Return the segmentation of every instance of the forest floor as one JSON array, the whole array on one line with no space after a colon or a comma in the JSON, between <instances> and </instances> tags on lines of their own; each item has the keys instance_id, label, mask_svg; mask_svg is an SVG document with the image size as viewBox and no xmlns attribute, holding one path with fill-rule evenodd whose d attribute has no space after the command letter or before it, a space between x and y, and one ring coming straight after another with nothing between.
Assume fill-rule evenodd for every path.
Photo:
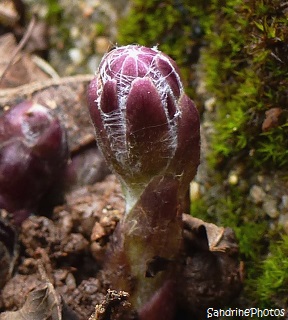
<instances>
[{"instance_id":1,"label":"forest floor","mask_svg":"<svg viewBox=\"0 0 288 320\"><path fill-rule=\"evenodd\" d=\"M125 203L119 183L106 166L95 144L94 133L88 114L85 90L102 57L116 42L117 22L129 9L129 1L72 1L51 2L32 0L26 0L25 4L28 15L22 29L17 25L5 29L2 36L12 32L18 41L24 36L32 19L33 13L37 15L34 31L17 55L17 59L6 69L10 62L12 52L17 51L16 44L9 38L0 40L0 71L6 70L0 88L0 106L3 110L27 98L54 110L67 129L71 160L78 170L76 179L60 200L47 210L44 203L37 215L31 215L16 231L7 221L7 212L1 210L0 231L0 262L3 267L0 282L0 319L29 319L31 309L37 315L35 319L72 319L88 320L98 306L98 311L90 320L138 319L131 310L125 293L110 291L109 272L103 268L111 237L125 210ZM186 246L182 263L186 266L184 277L179 282L179 297L187 304L180 306L175 320L197 319L203 320L206 307L224 304L239 293L243 274L243 265L238 258L238 249L233 231L186 218L184 234ZM284 214L288 206L286 191L275 187L275 181L269 176L250 176L248 185L250 201L266 208L267 215L278 214L279 203L283 203L283 225L287 224L288 216ZM196 193L215 193L220 192L241 177L241 168L227 173L226 185L211 188L209 173L204 160L195 181ZM207 101L203 125L202 149L207 148L205 137L210 130L209 105ZM199 223L205 227L207 238L199 236ZM41 54L40 60L35 57L35 53ZM196 246L198 252L189 252ZM215 260L220 269L215 270ZM11 242L11 233L15 237Z\"/></svg>"}]
</instances>

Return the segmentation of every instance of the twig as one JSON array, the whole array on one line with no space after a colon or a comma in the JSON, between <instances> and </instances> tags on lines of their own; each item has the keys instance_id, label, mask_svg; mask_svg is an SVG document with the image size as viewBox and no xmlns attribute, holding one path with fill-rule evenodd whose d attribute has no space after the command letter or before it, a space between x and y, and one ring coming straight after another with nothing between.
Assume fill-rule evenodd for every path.
<instances>
[{"instance_id":1,"label":"twig","mask_svg":"<svg viewBox=\"0 0 288 320\"><path fill-rule=\"evenodd\" d=\"M20 97L24 99L39 91L46 89L50 87L68 84L75 83L84 83L89 82L93 79L94 75L87 74L85 75L80 75L60 78L58 79L50 79L42 81L38 81L30 83L21 86L15 87L17 88L0 89L0 107L6 106L12 100L18 97Z\"/></svg>"}]
</instances>

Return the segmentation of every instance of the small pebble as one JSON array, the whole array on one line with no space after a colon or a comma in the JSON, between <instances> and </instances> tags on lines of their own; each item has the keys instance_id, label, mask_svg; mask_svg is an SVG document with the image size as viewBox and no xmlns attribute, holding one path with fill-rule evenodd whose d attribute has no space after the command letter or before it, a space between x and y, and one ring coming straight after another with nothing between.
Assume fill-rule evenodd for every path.
<instances>
[{"instance_id":1,"label":"small pebble","mask_svg":"<svg viewBox=\"0 0 288 320\"><path fill-rule=\"evenodd\" d=\"M229 174L228 181L230 185L237 185L239 180L238 175L234 173L230 173L232 174Z\"/></svg>"},{"instance_id":2,"label":"small pebble","mask_svg":"<svg viewBox=\"0 0 288 320\"><path fill-rule=\"evenodd\" d=\"M78 64L80 64L81 63L83 59L83 55L81 50L77 48L73 48L68 51L69 56L73 63Z\"/></svg>"},{"instance_id":3,"label":"small pebble","mask_svg":"<svg viewBox=\"0 0 288 320\"><path fill-rule=\"evenodd\" d=\"M282 203L281 201L282 208L287 209L288 209L288 195L283 195L282 198Z\"/></svg>"},{"instance_id":4,"label":"small pebble","mask_svg":"<svg viewBox=\"0 0 288 320\"><path fill-rule=\"evenodd\" d=\"M258 204L263 203L264 200L266 196L266 194L263 189L259 186L255 185L253 185L250 190L250 196L255 204Z\"/></svg>"},{"instance_id":5,"label":"small pebble","mask_svg":"<svg viewBox=\"0 0 288 320\"><path fill-rule=\"evenodd\" d=\"M100 63L101 59L101 56L95 55L93 55L88 59L87 64L88 69L92 75L93 73L94 75L95 71Z\"/></svg>"},{"instance_id":6,"label":"small pebble","mask_svg":"<svg viewBox=\"0 0 288 320\"><path fill-rule=\"evenodd\" d=\"M107 53L109 49L111 46L111 42L107 37L99 36L98 36L95 41L95 49L98 54L103 54Z\"/></svg>"},{"instance_id":7,"label":"small pebble","mask_svg":"<svg viewBox=\"0 0 288 320\"><path fill-rule=\"evenodd\" d=\"M288 213L280 215L278 222L280 226L282 226L284 231L285 231L286 234L288 234Z\"/></svg>"},{"instance_id":8,"label":"small pebble","mask_svg":"<svg viewBox=\"0 0 288 320\"><path fill-rule=\"evenodd\" d=\"M68 215L63 215L61 223L61 229L64 233L68 234L72 232L73 226L73 220L71 216L71 215L66 214Z\"/></svg>"},{"instance_id":9,"label":"small pebble","mask_svg":"<svg viewBox=\"0 0 288 320\"><path fill-rule=\"evenodd\" d=\"M197 181L192 181L190 184L190 200L194 201L199 199L201 195L200 194L200 187L199 183L195 182Z\"/></svg>"},{"instance_id":10,"label":"small pebble","mask_svg":"<svg viewBox=\"0 0 288 320\"><path fill-rule=\"evenodd\" d=\"M100 223L98 222L97 221L94 225L91 236L91 241L96 241L100 239L101 238L106 235L106 233L104 229Z\"/></svg>"},{"instance_id":11,"label":"small pebble","mask_svg":"<svg viewBox=\"0 0 288 320\"><path fill-rule=\"evenodd\" d=\"M80 35L80 31L78 27L74 26L72 26L70 30L70 37L73 39L77 39Z\"/></svg>"},{"instance_id":12,"label":"small pebble","mask_svg":"<svg viewBox=\"0 0 288 320\"><path fill-rule=\"evenodd\" d=\"M263 204L263 209L268 216L273 219L278 217L280 213L279 212L277 208L277 201L275 199L271 199L269 198L265 200Z\"/></svg>"},{"instance_id":13,"label":"small pebble","mask_svg":"<svg viewBox=\"0 0 288 320\"><path fill-rule=\"evenodd\" d=\"M66 280L66 282L65 280L67 287L68 285L69 290L75 290L77 286L75 278L72 273L69 272L67 275Z\"/></svg>"},{"instance_id":14,"label":"small pebble","mask_svg":"<svg viewBox=\"0 0 288 320\"><path fill-rule=\"evenodd\" d=\"M212 98L207 99L204 104L205 108L206 111L211 112L213 111L215 106L216 100L216 98L214 97L210 97Z\"/></svg>"}]
</instances>

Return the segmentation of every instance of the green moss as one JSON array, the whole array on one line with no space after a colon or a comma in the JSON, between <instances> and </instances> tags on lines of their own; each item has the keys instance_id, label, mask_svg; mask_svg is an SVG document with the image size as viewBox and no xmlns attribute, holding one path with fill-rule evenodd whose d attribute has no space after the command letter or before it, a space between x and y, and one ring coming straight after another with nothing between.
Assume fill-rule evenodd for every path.
<instances>
[{"instance_id":1,"label":"green moss","mask_svg":"<svg viewBox=\"0 0 288 320\"><path fill-rule=\"evenodd\" d=\"M288 237L287 235L282 237L281 241L276 241L270 245L270 253L267 257L263 262L261 266L261 275L257 277L257 282L255 281L256 290L255 292L260 302L263 307L271 307L271 303L272 304L279 307L285 308L288 304L288 297L287 293L288 283Z\"/></svg>"},{"instance_id":2,"label":"green moss","mask_svg":"<svg viewBox=\"0 0 288 320\"><path fill-rule=\"evenodd\" d=\"M106 26L102 23L95 23L95 34L98 36L106 36L106 30L107 30Z\"/></svg>"},{"instance_id":3,"label":"green moss","mask_svg":"<svg viewBox=\"0 0 288 320\"><path fill-rule=\"evenodd\" d=\"M262 124L266 117L265 112L276 107L288 111L287 79L288 65L288 26L287 11L279 0L238 1L240 0L220 1L212 0L210 19L210 24L206 24L206 38L209 44L203 56L203 64L206 74L208 90L214 94L217 100L216 132L212 140L211 164L215 165L241 153L243 160L247 161L253 166L275 168L283 167L288 164L287 149L287 142L288 128L285 124L287 118L271 126L271 131L263 133Z\"/></svg>"},{"instance_id":4,"label":"green moss","mask_svg":"<svg viewBox=\"0 0 288 320\"><path fill-rule=\"evenodd\" d=\"M56 24L58 19L63 15L63 8L62 8L57 0L46 0L47 2L47 10L46 19L47 19L49 23Z\"/></svg>"},{"instance_id":5,"label":"green moss","mask_svg":"<svg viewBox=\"0 0 288 320\"><path fill-rule=\"evenodd\" d=\"M232 227L239 242L239 246L241 257L244 261L255 264L260 258L260 253L264 251L267 244L267 241L264 236L267 231L268 222L265 218L263 211L249 201L242 201L248 197L247 192L242 192L236 187L231 187L225 191L220 189L216 192L216 196L212 194L216 191L209 192L202 198L193 202L191 205L191 214L194 216L224 227Z\"/></svg>"},{"instance_id":6,"label":"green moss","mask_svg":"<svg viewBox=\"0 0 288 320\"><path fill-rule=\"evenodd\" d=\"M63 48L64 46L66 51L67 47L71 47L70 33L70 29L71 27L68 20L64 9L59 2L60 1L54 0L45 0L46 2L47 7L46 20L48 22L49 26L56 27L55 30L57 30L58 40L63 42ZM56 44L51 44L54 45Z\"/></svg>"},{"instance_id":7,"label":"green moss","mask_svg":"<svg viewBox=\"0 0 288 320\"><path fill-rule=\"evenodd\" d=\"M247 195L245 191L243 193L237 186L233 186L225 190L208 190L204 197L194 201L191 205L191 214L207 221L216 223L218 225L231 227L234 231L239 244L240 257L245 266L245 278L242 302L237 301L237 307L261 307L265 308L278 307L284 308L288 301L288 276L287 272L288 262L288 236L283 236L281 241L279 239L280 230L269 231L268 220L261 209L256 205L247 200Z\"/></svg>"},{"instance_id":8,"label":"green moss","mask_svg":"<svg viewBox=\"0 0 288 320\"><path fill-rule=\"evenodd\" d=\"M203 23L204 10L210 1L206 0L193 1L195 5L191 5L191 0L149 0L145 1L141 0L131 0L132 8L128 16L120 22L118 40L119 45L124 45L134 43L147 46L158 46L160 50L171 56L177 63L180 68L188 93L195 97L193 82L195 81L195 74L192 70L192 64L198 60L200 45L201 47L203 32Z\"/></svg>"},{"instance_id":9,"label":"green moss","mask_svg":"<svg viewBox=\"0 0 288 320\"><path fill-rule=\"evenodd\" d=\"M215 133L211 139L212 152L209 157L209 162L212 167L219 165L228 167L232 159L245 163L246 171L249 167L258 170L286 169L288 162L288 127L287 122L288 100L287 88L288 58L288 28L287 11L280 0L248 1L211 1L210 22L206 26L206 37L208 45L202 57L202 64L205 71L208 91L212 92L216 99L216 116L214 120ZM245 263L246 276L244 294L247 299L256 306L272 307L274 305L280 307L287 306L287 236L280 242L275 240L277 234L282 233L278 230L272 232L265 218L256 206L247 201L247 195L224 190L211 206L211 195L207 196L206 206L211 220L211 208L217 218L215 222L232 227L238 239L241 255ZM282 109L282 115L268 126L263 131L262 126L267 116L266 112L274 108Z\"/></svg>"},{"instance_id":10,"label":"green moss","mask_svg":"<svg viewBox=\"0 0 288 320\"><path fill-rule=\"evenodd\" d=\"M283 125L275 128L265 133L263 132L256 143L257 156L256 154L255 159L256 163L260 167L263 162L270 163L278 163L280 167L285 167L283 166L287 165L288 153L288 122Z\"/></svg>"},{"instance_id":11,"label":"green moss","mask_svg":"<svg viewBox=\"0 0 288 320\"><path fill-rule=\"evenodd\" d=\"M220 187L216 191L213 187L207 191L205 195L191 204L191 214L196 217L227 227L231 227L234 231L239 244L240 257L245 266L245 275L244 288L241 300L236 303L238 307L250 307L269 308L273 307L282 308L287 308L288 302L288 235L281 235L282 231L280 229L272 230L269 227L269 222L263 211L256 205L249 201L247 192L236 186L226 186L226 191Z\"/></svg>"}]
</instances>

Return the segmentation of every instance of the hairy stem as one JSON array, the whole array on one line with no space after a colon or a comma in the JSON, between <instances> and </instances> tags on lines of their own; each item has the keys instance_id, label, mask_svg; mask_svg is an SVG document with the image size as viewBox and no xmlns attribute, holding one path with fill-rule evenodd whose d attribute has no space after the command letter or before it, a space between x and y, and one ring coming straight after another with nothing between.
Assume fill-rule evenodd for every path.
<instances>
[{"instance_id":1,"label":"hairy stem","mask_svg":"<svg viewBox=\"0 0 288 320\"><path fill-rule=\"evenodd\" d=\"M177 268L175 264L177 261L182 243L182 230L181 213L178 198L179 183L175 178L168 176L156 176L146 187L136 203L119 224L117 235L121 234L120 243L118 237L116 247L114 247L114 254L126 265L122 269L124 273L121 277L118 273L113 281L117 287L129 291L133 306L138 310L147 312L147 306L151 307L151 302L162 287L169 283L169 291L173 290L173 283L175 279ZM173 301L166 301L167 304L173 304Z\"/></svg>"}]
</instances>

